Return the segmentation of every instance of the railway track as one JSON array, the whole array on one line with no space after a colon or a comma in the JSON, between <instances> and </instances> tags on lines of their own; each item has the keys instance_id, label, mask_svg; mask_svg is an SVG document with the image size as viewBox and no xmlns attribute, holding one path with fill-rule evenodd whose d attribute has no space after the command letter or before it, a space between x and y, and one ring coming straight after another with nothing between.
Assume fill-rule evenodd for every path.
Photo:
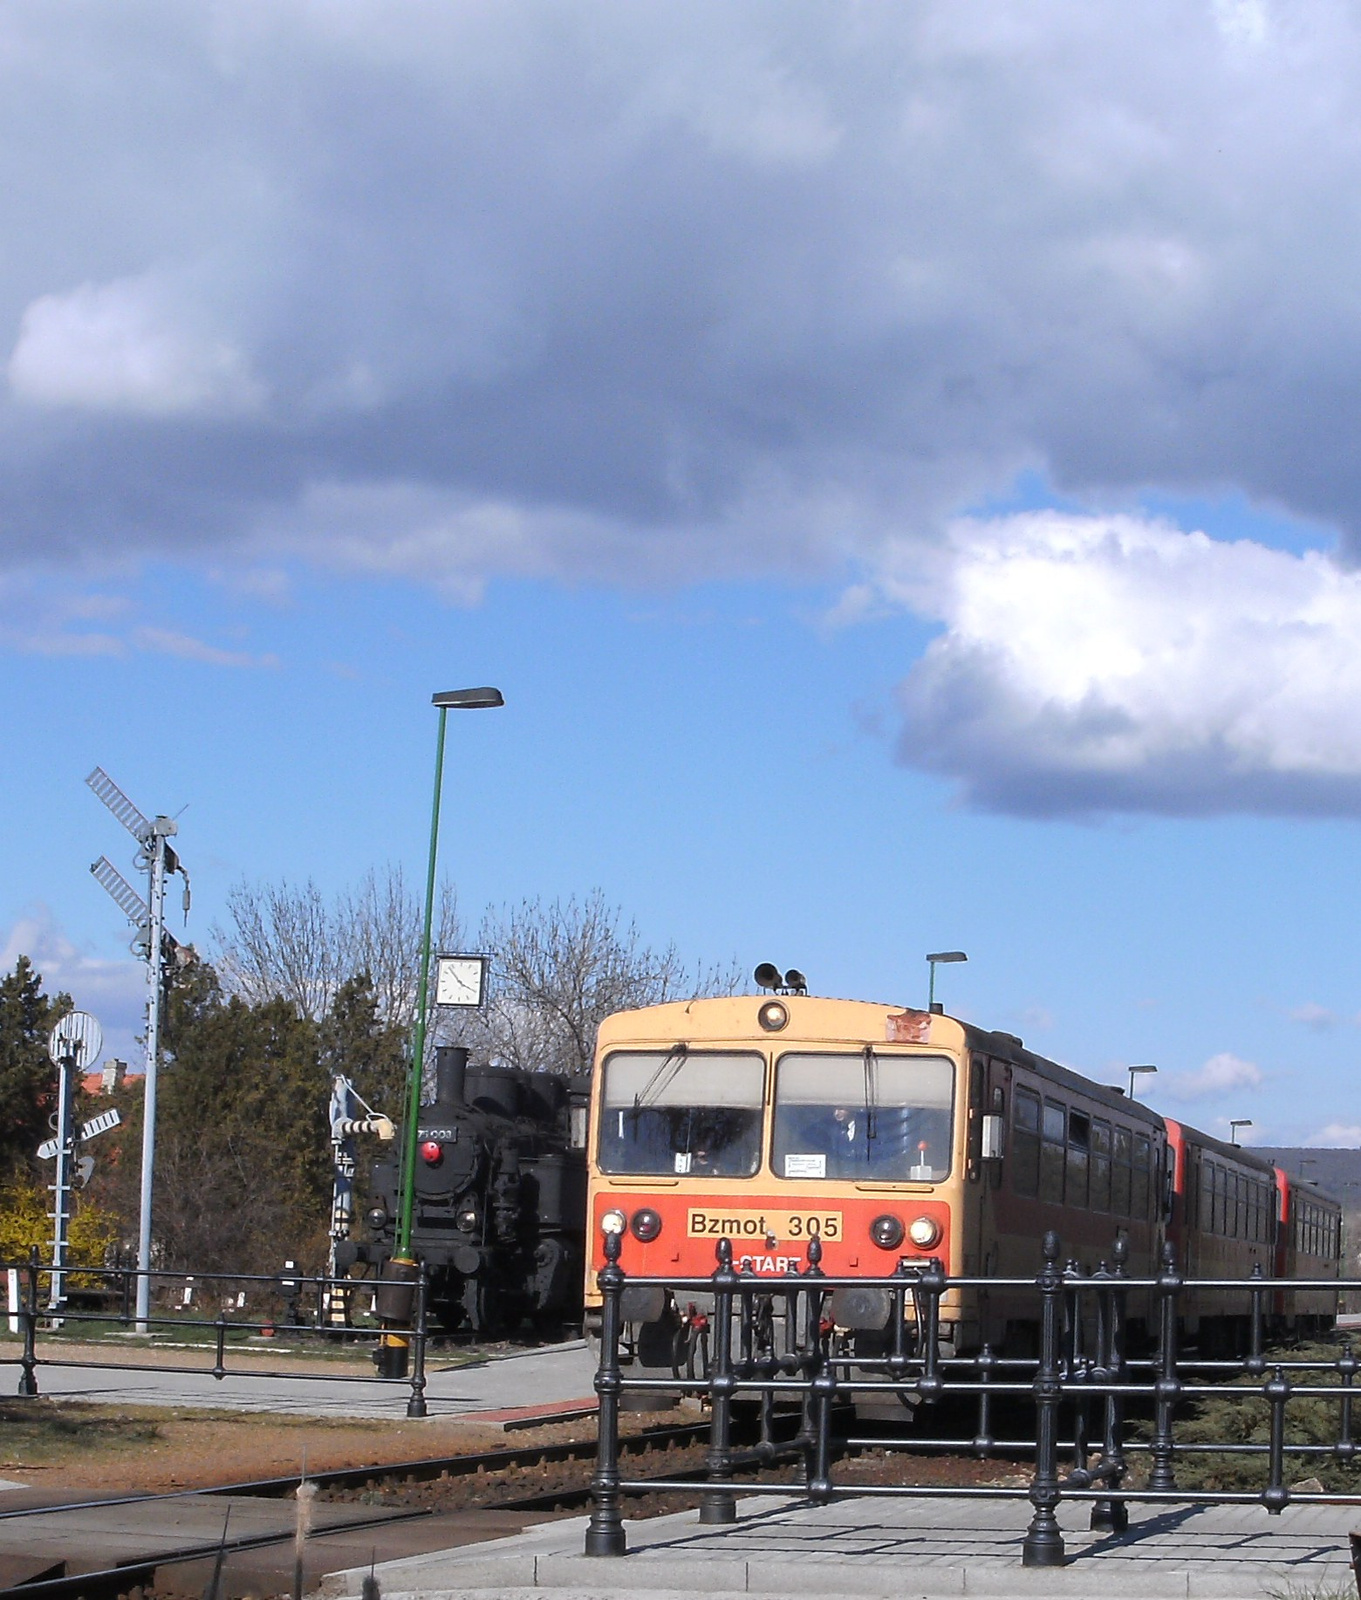
<instances>
[{"instance_id":1,"label":"railway track","mask_svg":"<svg viewBox=\"0 0 1361 1600\"><path fill-rule=\"evenodd\" d=\"M0 1587L39 1600L111 1600L136 1588L143 1593L200 1593L203 1569L221 1558L229 1575L234 1561L250 1554L256 1570L275 1570L281 1576L277 1592L287 1593L291 1584L294 1505L300 1478L291 1475L157 1494L110 1496L0 1511ZM596 1448L591 1439L462 1455L437 1456L307 1474L316 1491L307 1570L309 1577L360 1563L348 1555L328 1566L328 1545L363 1546L362 1562L413 1552L411 1529L424 1523L439 1548L507 1532L586 1505ZM701 1478L709 1425L698 1423L645 1430L621 1443L636 1475L647 1475L648 1457L663 1456L667 1466L655 1476ZM770 1459L769 1452L740 1452L734 1467L751 1472ZM107 1550L122 1547L115 1562L94 1566L79 1545Z\"/></svg>"}]
</instances>

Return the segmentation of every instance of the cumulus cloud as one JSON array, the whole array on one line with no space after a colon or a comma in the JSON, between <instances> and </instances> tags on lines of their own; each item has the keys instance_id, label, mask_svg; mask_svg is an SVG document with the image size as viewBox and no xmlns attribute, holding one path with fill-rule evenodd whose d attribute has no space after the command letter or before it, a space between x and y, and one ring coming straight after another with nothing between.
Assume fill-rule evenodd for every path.
<instances>
[{"instance_id":1,"label":"cumulus cloud","mask_svg":"<svg viewBox=\"0 0 1361 1600\"><path fill-rule=\"evenodd\" d=\"M18 399L43 405L82 407L97 411L144 413L151 416L247 409L260 400L259 386L251 379L239 350L176 324L147 281L127 280L105 285L82 284L69 293L41 295L24 310L7 370L11 390Z\"/></svg>"},{"instance_id":2,"label":"cumulus cloud","mask_svg":"<svg viewBox=\"0 0 1361 1600\"><path fill-rule=\"evenodd\" d=\"M1266 1075L1258 1065L1228 1052L1221 1052L1208 1059L1200 1068L1190 1072L1164 1075L1158 1080L1163 1093L1176 1100L1185 1101L1209 1099L1232 1091L1253 1090L1261 1087L1266 1080Z\"/></svg>"},{"instance_id":3,"label":"cumulus cloud","mask_svg":"<svg viewBox=\"0 0 1361 1600\"><path fill-rule=\"evenodd\" d=\"M1316 551L1297 556L1246 540L1228 543L1142 518L1041 512L956 523L945 546L928 557L910 548L887 563L886 591L944 625L902 686L902 760L955 777L968 801L995 809L1036 814L1131 809L1186 815L1228 810L1314 814L1361 812L1361 574Z\"/></svg>"},{"instance_id":4,"label":"cumulus cloud","mask_svg":"<svg viewBox=\"0 0 1361 1600\"><path fill-rule=\"evenodd\" d=\"M1361 315L1353 284L1361 217L1336 199L1361 183L1350 105L1361 62L1361 20L1344 0L1291 9L1270 0L1093 8L1074 0L842 8L707 0L680 8L506 0L498 3L215 6L208 0L94 0L73 13L22 0L7 9L0 65L0 350L11 384L0 414L0 561L86 559L96 550L233 549L274 527L305 529L305 553L355 568L427 575L383 518L393 487L446 509L421 525L438 582L458 592L502 571L666 582L734 572L810 576L874 557L892 534L921 534L1035 466L1076 494L1221 488L1361 529L1357 386ZM318 496L347 492L351 517L338 535L308 515Z\"/></svg>"}]
</instances>

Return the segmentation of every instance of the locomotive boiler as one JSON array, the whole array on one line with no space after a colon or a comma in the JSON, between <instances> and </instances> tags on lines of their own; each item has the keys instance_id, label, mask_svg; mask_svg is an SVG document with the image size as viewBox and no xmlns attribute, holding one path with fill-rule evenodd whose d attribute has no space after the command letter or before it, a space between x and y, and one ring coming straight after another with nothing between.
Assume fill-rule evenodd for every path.
<instances>
[{"instance_id":1,"label":"locomotive boiler","mask_svg":"<svg viewBox=\"0 0 1361 1600\"><path fill-rule=\"evenodd\" d=\"M447 1329L486 1338L507 1335L529 1326L542 1334L580 1326L585 1209L585 1120L590 1078L470 1063L466 1047L437 1049L435 1100L420 1107L414 1180L413 1252L429 1273L431 1311ZM364 1236L339 1253L347 1265L362 1261L378 1271L392 1254L400 1201L400 1162L395 1156L373 1163Z\"/></svg>"}]
</instances>

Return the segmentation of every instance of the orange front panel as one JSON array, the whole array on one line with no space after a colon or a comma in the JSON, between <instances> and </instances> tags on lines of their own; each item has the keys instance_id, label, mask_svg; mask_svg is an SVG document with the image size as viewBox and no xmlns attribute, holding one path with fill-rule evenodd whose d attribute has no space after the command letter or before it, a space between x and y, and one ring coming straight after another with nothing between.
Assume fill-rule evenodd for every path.
<instances>
[{"instance_id":1,"label":"orange front panel","mask_svg":"<svg viewBox=\"0 0 1361 1600\"><path fill-rule=\"evenodd\" d=\"M829 1276L877 1276L893 1272L901 1258L950 1260L951 1235L950 1206L942 1200L916 1195L820 1195L753 1189L725 1193L672 1187L658 1193L597 1189L591 1206L592 1270L588 1299L599 1302L593 1274L605 1265L600 1220L605 1211L618 1210L630 1219L643 1207L656 1212L663 1221L659 1236L649 1243L640 1242L630 1229L624 1233L620 1264L628 1276L708 1277L717 1267L717 1243L726 1238L732 1244L735 1267L758 1276L781 1276L807 1267L808 1240L817 1235L822 1245L821 1270ZM917 1248L908 1237L891 1251L876 1247L869 1233L871 1222L887 1213L900 1217L906 1229L917 1217L930 1217L940 1229L940 1238L928 1248Z\"/></svg>"}]
</instances>

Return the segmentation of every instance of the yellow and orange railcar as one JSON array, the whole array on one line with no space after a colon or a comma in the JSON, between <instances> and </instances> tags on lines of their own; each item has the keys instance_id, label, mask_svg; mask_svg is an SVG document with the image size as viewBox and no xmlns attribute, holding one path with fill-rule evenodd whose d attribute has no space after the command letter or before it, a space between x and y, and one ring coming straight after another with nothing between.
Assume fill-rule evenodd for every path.
<instances>
[{"instance_id":1,"label":"yellow and orange railcar","mask_svg":"<svg viewBox=\"0 0 1361 1600\"><path fill-rule=\"evenodd\" d=\"M1042 1234L1057 1231L1067 1256L1089 1271L1109 1256L1117 1233L1127 1240L1131 1275L1152 1273L1163 1236L1167 1178L1165 1125L1152 1110L1026 1050L1021 1040L935 1012L792 993L677 1002L614 1015L600 1029L593 1081L589 1157L589 1247L585 1294L588 1331L598 1325L604 1226L622 1232L621 1266L632 1276L704 1278L714 1270L716 1241L730 1239L738 1268L772 1285L806 1264L808 1241L818 1237L827 1275L881 1277L905 1262L938 1258L952 1277L1033 1277ZM941 1338L948 1350L1021 1349L1033 1342L1034 1297L1000 1287L950 1290L941 1307ZM663 1364L684 1311L658 1290L625 1298L635 1349L644 1365ZM832 1307L838 1322L869 1340L887 1324L889 1297L842 1293Z\"/></svg>"}]
</instances>

